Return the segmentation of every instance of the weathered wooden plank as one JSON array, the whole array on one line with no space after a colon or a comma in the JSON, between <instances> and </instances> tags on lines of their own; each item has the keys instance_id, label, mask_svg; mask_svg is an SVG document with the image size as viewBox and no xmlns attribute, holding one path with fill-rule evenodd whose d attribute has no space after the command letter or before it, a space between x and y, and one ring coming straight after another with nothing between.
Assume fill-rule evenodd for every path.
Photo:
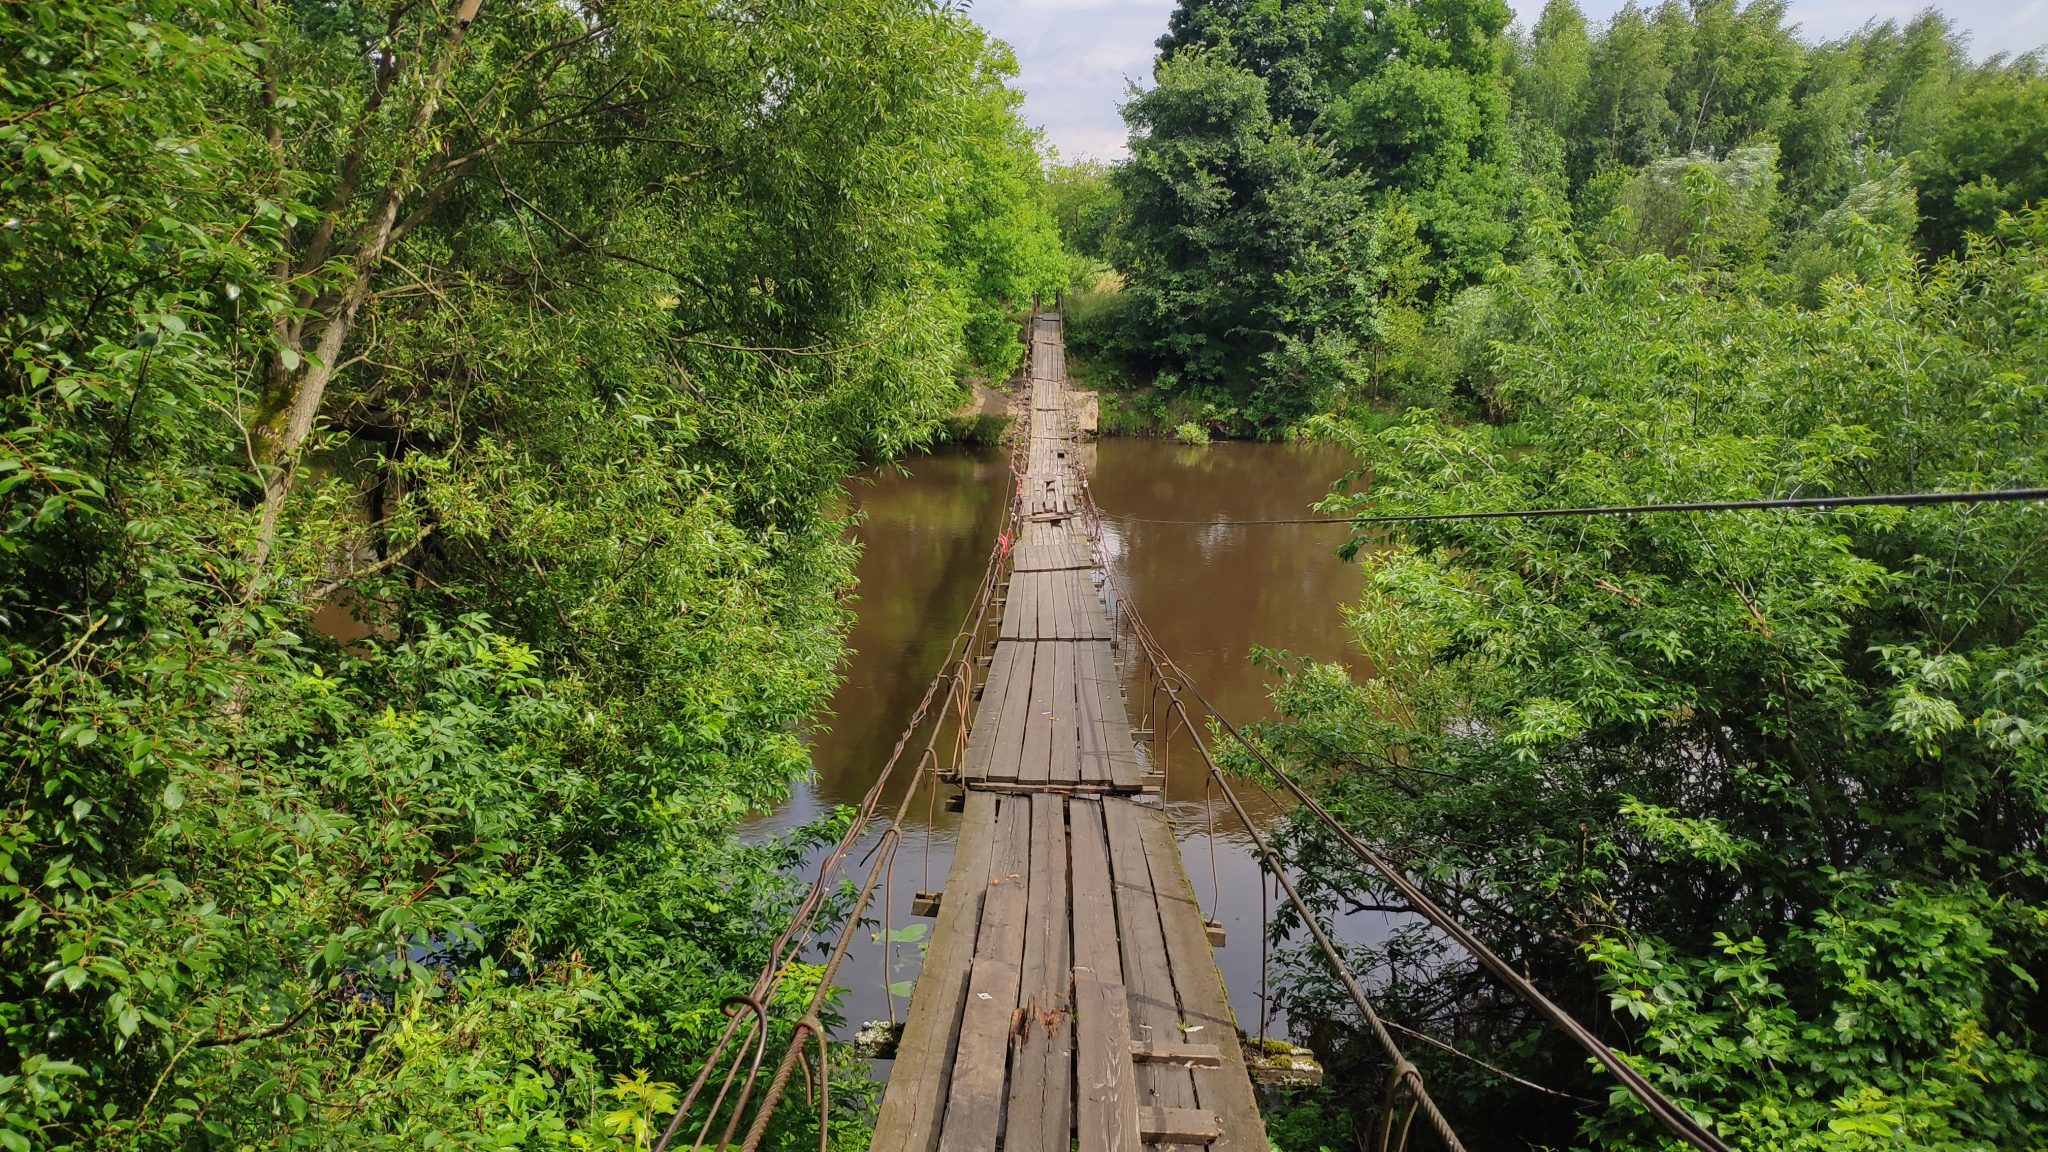
<instances>
[{"instance_id":1,"label":"weathered wooden plank","mask_svg":"<svg viewBox=\"0 0 2048 1152\"><path fill-rule=\"evenodd\" d=\"M1070 987L1070 907L1068 898L1065 801L1057 795L1041 794L1031 797L1031 867L1026 915L1019 1016L1012 1034L1011 1072L1004 1147L1009 1152L1070 1152L1072 1047Z\"/></svg>"},{"instance_id":2,"label":"weathered wooden plank","mask_svg":"<svg viewBox=\"0 0 2048 1152\"><path fill-rule=\"evenodd\" d=\"M1177 1145L1200 1145L1217 1143L1224 1133L1216 1114L1204 1109L1186 1109L1162 1107L1148 1107L1140 1110L1139 1123L1141 1139L1148 1144Z\"/></svg>"},{"instance_id":3,"label":"weathered wooden plank","mask_svg":"<svg viewBox=\"0 0 2048 1152\"><path fill-rule=\"evenodd\" d=\"M1069 803L1069 837L1073 914L1073 953L1075 965L1089 967L1107 982L1122 983L1122 962L1102 802L1077 797Z\"/></svg>"},{"instance_id":4,"label":"weathered wooden plank","mask_svg":"<svg viewBox=\"0 0 2048 1152\"><path fill-rule=\"evenodd\" d=\"M1087 674L1093 691L1090 698L1096 724L1099 730L1098 745L1106 762L1104 774L1116 786L1136 790L1142 785L1143 770L1130 735L1131 727L1113 652L1107 642L1091 648L1092 667Z\"/></svg>"},{"instance_id":5,"label":"weathered wooden plank","mask_svg":"<svg viewBox=\"0 0 2048 1152\"><path fill-rule=\"evenodd\" d=\"M1019 765L1024 752L1025 736L1030 724L1032 687L1038 647L1035 643L1012 642L998 646L1012 649L1012 664L1001 709L998 732L998 742L988 759L987 779L1012 781L1018 778Z\"/></svg>"},{"instance_id":6,"label":"weathered wooden plank","mask_svg":"<svg viewBox=\"0 0 2048 1152\"><path fill-rule=\"evenodd\" d=\"M1173 1063L1192 1068L1214 1068L1223 1065L1220 1050L1215 1044L1193 1044L1152 1041L1134 1041L1132 1045L1132 1057L1135 1063Z\"/></svg>"},{"instance_id":7,"label":"weathered wooden plank","mask_svg":"<svg viewBox=\"0 0 2048 1152\"><path fill-rule=\"evenodd\" d=\"M1028 893L1031 836L1030 797L1026 796L1002 796L997 802L994 818L994 834L987 872L983 880L986 890L974 952L975 957L1001 960L1014 965L1021 964L1025 930L1024 915Z\"/></svg>"},{"instance_id":8,"label":"weathered wooden plank","mask_svg":"<svg viewBox=\"0 0 2048 1152\"><path fill-rule=\"evenodd\" d=\"M1032 644L1034 658L1026 725L1022 733L1020 757L1015 777L1020 783L1043 784L1049 780L1058 703L1055 692L1056 667L1059 662L1057 646L1041 643Z\"/></svg>"},{"instance_id":9,"label":"weathered wooden plank","mask_svg":"<svg viewBox=\"0 0 2048 1152\"><path fill-rule=\"evenodd\" d=\"M1119 984L1101 982L1092 968L1074 968L1074 996L1076 1008L1076 1127L1080 1152L1138 1152L1141 1145L1139 1126L1139 1096L1129 1051L1130 1037L1125 991Z\"/></svg>"},{"instance_id":10,"label":"weathered wooden plank","mask_svg":"<svg viewBox=\"0 0 2048 1152\"><path fill-rule=\"evenodd\" d=\"M1224 1148L1264 1151L1265 1133L1245 1067L1235 1019L1203 925L1197 900L1182 865L1169 820L1161 810L1146 808L1135 811L1140 840L1157 876L1164 950L1174 980L1188 1039L1215 1045L1222 1059L1221 1068L1195 1076L1198 1103L1216 1115L1225 1134Z\"/></svg>"},{"instance_id":11,"label":"weathered wooden plank","mask_svg":"<svg viewBox=\"0 0 2048 1152\"><path fill-rule=\"evenodd\" d=\"M1040 586L1035 574L1018 574L1013 577L999 635L1004 639L1017 639L1035 637L1038 608L1037 595Z\"/></svg>"},{"instance_id":12,"label":"weathered wooden plank","mask_svg":"<svg viewBox=\"0 0 2048 1152\"><path fill-rule=\"evenodd\" d=\"M954 1052L964 1007L967 966L975 944L992 849L997 801L992 795L968 795L947 885L955 896L943 902L917 982L905 1028L874 1130L873 1147L894 1152L928 1152L937 1145L944 1104L950 1087Z\"/></svg>"},{"instance_id":13,"label":"weathered wooden plank","mask_svg":"<svg viewBox=\"0 0 2048 1152\"><path fill-rule=\"evenodd\" d=\"M1081 643L1061 643L1053 646L1051 703L1053 714L1051 725L1051 761L1047 777L1054 783L1077 783L1082 779L1080 736L1082 709L1078 688L1077 675Z\"/></svg>"},{"instance_id":14,"label":"weathered wooden plank","mask_svg":"<svg viewBox=\"0 0 2048 1152\"><path fill-rule=\"evenodd\" d=\"M993 1103L1001 1098L1006 1075L1010 1023L1017 1001L1019 974L1017 964L979 957L973 962L968 981L965 1008L939 1148L943 1152L984 1152L995 1147L1002 1111Z\"/></svg>"},{"instance_id":15,"label":"weathered wooden plank","mask_svg":"<svg viewBox=\"0 0 2048 1152\"><path fill-rule=\"evenodd\" d=\"M1047 572L1074 569L1089 569L1093 560L1081 552L1068 540L1048 543L1029 543L1019 546L1016 552L1015 570L1019 572ZM1048 525L1031 525L1058 531L1057 526Z\"/></svg>"},{"instance_id":16,"label":"weathered wooden plank","mask_svg":"<svg viewBox=\"0 0 2048 1152\"><path fill-rule=\"evenodd\" d=\"M1041 639L1070 639L1071 635L1065 626L1067 577L1072 574L1065 572L1052 572L1039 574L1044 581L1044 596L1041 602L1040 623Z\"/></svg>"},{"instance_id":17,"label":"weathered wooden plank","mask_svg":"<svg viewBox=\"0 0 2048 1152\"><path fill-rule=\"evenodd\" d=\"M1150 1041L1182 1042L1180 1013L1171 973L1158 960L1166 955L1157 894L1139 823L1137 806L1128 800L1106 799L1102 802L1123 955L1124 982L1130 999L1134 1039ZM1139 1069L1138 1080L1145 1105L1190 1108L1197 1104L1192 1074L1186 1069L1161 1065L1145 1065Z\"/></svg>"},{"instance_id":18,"label":"weathered wooden plank","mask_svg":"<svg viewBox=\"0 0 2048 1152\"><path fill-rule=\"evenodd\" d=\"M987 776L991 760L1001 748L1001 715L1021 645L1010 643L998 643L995 648L970 730L968 744L961 762L961 773L969 780Z\"/></svg>"},{"instance_id":19,"label":"weathered wooden plank","mask_svg":"<svg viewBox=\"0 0 2048 1152\"><path fill-rule=\"evenodd\" d=\"M1033 783L1027 783L1011 780L986 779L975 781L972 786L977 790L998 794L1035 794L1041 792L1080 797L1098 797L1108 795L1131 795L1139 791L1104 782L1096 783L1081 782L1069 783L1052 781ZM958 811L957 807L948 810Z\"/></svg>"}]
</instances>

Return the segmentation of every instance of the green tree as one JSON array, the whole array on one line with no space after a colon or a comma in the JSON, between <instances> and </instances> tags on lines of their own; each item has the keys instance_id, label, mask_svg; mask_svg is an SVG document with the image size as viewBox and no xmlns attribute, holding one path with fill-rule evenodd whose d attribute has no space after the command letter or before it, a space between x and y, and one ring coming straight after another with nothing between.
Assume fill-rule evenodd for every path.
<instances>
[{"instance_id":1,"label":"green tree","mask_svg":"<svg viewBox=\"0 0 2048 1152\"><path fill-rule=\"evenodd\" d=\"M1182 0L1168 17L1168 30L1157 43L1161 63L1191 49L1223 54L1266 82L1268 107L1274 116L1299 135L1311 132L1331 102L1323 56L1326 29L1333 15L1329 0Z\"/></svg>"},{"instance_id":2,"label":"green tree","mask_svg":"<svg viewBox=\"0 0 2048 1152\"><path fill-rule=\"evenodd\" d=\"M603 1131L604 1085L634 1068L650 1083L687 1083L724 1017L718 1001L750 984L792 895L781 875L807 842L742 848L732 832L746 811L778 802L806 763L799 731L835 682L852 552L830 510L838 481L859 459L918 444L958 399L957 370L1017 355L990 334L995 319L1062 274L1031 137L1017 122L1008 57L958 14L905 0L798 6L667 3L613 9L470 0L390 7L76 2L0 13L0 518L0 750L8 765L0 802L0 1148L556 1148Z\"/></svg>"},{"instance_id":3,"label":"green tree","mask_svg":"<svg viewBox=\"0 0 2048 1152\"><path fill-rule=\"evenodd\" d=\"M1585 18L1575 0L1548 0L1516 63L1514 75L1516 93L1535 121L1562 138L1576 129L1590 97L1592 44Z\"/></svg>"},{"instance_id":4,"label":"green tree","mask_svg":"<svg viewBox=\"0 0 2048 1152\"><path fill-rule=\"evenodd\" d=\"M1807 53L1783 22L1786 10L1782 0L1694 0L1684 5L1668 0L1656 12L1655 22L1664 29L1662 47L1670 77L1666 100L1677 118L1666 150L1669 154L1723 156L1734 148L1774 134L1790 110L1790 93L1801 77Z\"/></svg>"},{"instance_id":5,"label":"green tree","mask_svg":"<svg viewBox=\"0 0 2048 1152\"><path fill-rule=\"evenodd\" d=\"M2028 1148L2043 1142L2039 971L2048 945L2042 768L2048 737L2040 507L2001 504L1814 514L1778 512L1426 523L1358 538L1368 593L1348 620L1373 671L1278 663L1285 723L1262 731L1359 833L1378 842L1490 942L1739 1148ZM1495 402L1517 435L1420 411L1382 431L1328 424L1371 467L1372 489L1327 507L1399 514L1749 496L1998 487L2031 482L2048 463L2038 358L2048 343L2035 288L2048 252L2048 215L2032 212L1957 258L1922 268L1905 229L1845 215L1838 242L1865 252L1861 265L1829 282L1816 308L1776 299L1771 275L1728 271L1693 254L1590 257L1559 229L1550 248L1493 285ZM1405 929L1369 957L1394 975L1384 994L1395 1018L1428 1023L1529 1079L1590 1095L1601 1089L1584 1061L1423 929ZM1626 1105L1567 1110L1554 1099L1518 1113L1524 1139L1634 1149L1653 1139L1648 1120ZM1311 827L1292 844L1321 899L1386 897ZM1498 1116L1513 1090L1463 1065L1425 1056L1442 1092Z\"/></svg>"},{"instance_id":6,"label":"green tree","mask_svg":"<svg viewBox=\"0 0 2048 1152\"><path fill-rule=\"evenodd\" d=\"M1068 251L1093 261L1107 261L1110 256L1112 237L1117 229L1119 208L1111 175L1113 167L1099 161L1085 160L1053 165L1047 173L1048 194L1055 223Z\"/></svg>"},{"instance_id":7,"label":"green tree","mask_svg":"<svg viewBox=\"0 0 2048 1152\"><path fill-rule=\"evenodd\" d=\"M1165 375L1162 384L1216 406L1218 422L1238 431L1294 419L1335 402L1354 384L1355 354L1371 323L1376 273L1362 178L1340 172L1328 152L1273 121L1263 80L1219 53L1184 51L1158 65L1155 87L1136 95L1124 110L1132 131L1132 156L1114 175L1126 220L1116 249L1134 319Z\"/></svg>"},{"instance_id":8,"label":"green tree","mask_svg":"<svg viewBox=\"0 0 2048 1152\"><path fill-rule=\"evenodd\" d=\"M1507 217L1514 193L1509 181L1508 96L1501 66L1509 10L1502 0L1361 0L1342 8L1330 34L1334 103L1327 118L1332 145L1343 159L1385 189L1398 193L1434 252L1435 279L1453 285L1474 280L1493 264L1513 236Z\"/></svg>"},{"instance_id":9,"label":"green tree","mask_svg":"<svg viewBox=\"0 0 2048 1152\"><path fill-rule=\"evenodd\" d=\"M1996 58L1966 74L1951 111L1926 147L1915 154L1914 165L1922 173L1924 236L1934 252L1951 252L1960 249L1969 233L1987 234L1994 230L2002 213L2015 211L2048 198L2048 70L2037 53L2013 59Z\"/></svg>"},{"instance_id":10,"label":"green tree","mask_svg":"<svg viewBox=\"0 0 2048 1152\"><path fill-rule=\"evenodd\" d=\"M1614 166L1636 167L1662 155L1678 121L1665 94L1673 75L1665 59L1662 25L1653 23L1643 10L1631 2L1618 11L1595 44L1592 85L1583 131L1574 141L1574 185L1582 186L1601 170Z\"/></svg>"}]
</instances>

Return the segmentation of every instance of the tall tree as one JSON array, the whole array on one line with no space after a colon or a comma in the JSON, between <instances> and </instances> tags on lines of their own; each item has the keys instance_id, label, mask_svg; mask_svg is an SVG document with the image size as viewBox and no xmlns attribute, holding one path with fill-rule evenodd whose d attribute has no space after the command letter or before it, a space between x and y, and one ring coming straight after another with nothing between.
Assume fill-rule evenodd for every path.
<instances>
[{"instance_id":1,"label":"tall tree","mask_svg":"<svg viewBox=\"0 0 2048 1152\"><path fill-rule=\"evenodd\" d=\"M1515 79L1517 93L1536 121L1562 137L1576 130L1590 96L1592 46L1585 17L1575 0L1548 0L1527 42L1526 58L1517 63Z\"/></svg>"},{"instance_id":2,"label":"tall tree","mask_svg":"<svg viewBox=\"0 0 2048 1152\"><path fill-rule=\"evenodd\" d=\"M1501 69L1502 35L1511 14L1503 0L1359 0L1342 8L1330 34L1330 58L1335 101L1327 119L1330 141L1340 156L1383 188L1400 194L1434 252L1442 281L1453 283L1474 279L1496 260L1513 235L1507 218L1513 192L1509 182L1508 97Z\"/></svg>"},{"instance_id":3,"label":"tall tree","mask_svg":"<svg viewBox=\"0 0 2048 1152\"><path fill-rule=\"evenodd\" d=\"M1666 97L1672 77L1663 42L1664 30L1632 1L1618 11L1597 41L1593 64L1593 80L1584 129L1573 144L1575 182L1581 184L1610 166L1638 166L1662 155L1678 121Z\"/></svg>"},{"instance_id":4,"label":"tall tree","mask_svg":"<svg viewBox=\"0 0 2048 1152\"><path fill-rule=\"evenodd\" d=\"M1291 133L1270 115L1264 80L1221 53L1189 50L1159 64L1154 87L1136 95L1124 110L1131 129L1131 159L1115 173L1126 221L1117 250L1139 324L1177 388L1221 400L1227 424L1284 422L1331 402L1350 382L1353 358L1371 317L1376 277L1362 178L1341 172L1328 151Z\"/></svg>"},{"instance_id":5,"label":"tall tree","mask_svg":"<svg viewBox=\"0 0 2048 1152\"><path fill-rule=\"evenodd\" d=\"M918 2L596 5L460 0L380 6L81 1L0 12L0 541L0 1045L0 1148L134 1148L609 1147L615 1075L686 1082L787 907L788 846L741 847L731 833L747 809L777 802L806 763L799 731L834 683L852 554L830 502L857 459L915 445L958 400L957 368L1013 358L987 325L1063 272L1004 55L958 14ZM858 1116L843 1108L827 1137L858 1140Z\"/></svg>"},{"instance_id":6,"label":"tall tree","mask_svg":"<svg viewBox=\"0 0 2048 1152\"><path fill-rule=\"evenodd\" d=\"M1965 76L1948 115L1928 145L1915 154L1914 163L1923 173L1924 237L1936 252L1961 249L1969 233L1989 234L1995 230L2001 214L2048 201L2048 68L2039 54L2012 59L1996 58Z\"/></svg>"},{"instance_id":7,"label":"tall tree","mask_svg":"<svg viewBox=\"0 0 2048 1152\"><path fill-rule=\"evenodd\" d=\"M1191 48L1221 52L1266 82L1268 108L1295 133L1309 133L1329 104L1330 94L1321 56L1332 9L1328 0L1182 0L1168 17L1168 31L1156 42L1162 63Z\"/></svg>"}]
</instances>

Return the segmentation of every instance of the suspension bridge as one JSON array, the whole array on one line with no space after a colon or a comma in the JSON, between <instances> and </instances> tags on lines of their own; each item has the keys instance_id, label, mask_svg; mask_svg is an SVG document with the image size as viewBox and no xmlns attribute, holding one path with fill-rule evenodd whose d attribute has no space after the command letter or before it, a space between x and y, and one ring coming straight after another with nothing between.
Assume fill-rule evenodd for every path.
<instances>
[{"instance_id":1,"label":"suspension bridge","mask_svg":"<svg viewBox=\"0 0 2048 1152\"><path fill-rule=\"evenodd\" d=\"M1205 730L1231 740L1370 873L1589 1056L1663 1129L1700 1152L1727 1152L1729 1147L1337 820L1212 706L1153 637L1101 557L1101 518L1089 492L1069 408L1061 316L1040 312L1029 321L1028 420L1013 465L1009 526L990 550L980 587L939 672L748 992L727 1001L728 1021L653 1149L759 1148L796 1077L817 1114L820 1152L830 1150L832 1104L826 1008L840 969L871 907L880 913L879 941L891 939L888 896L911 813L924 804L926 841L941 797L962 816L944 887L918 892L912 908L936 918L870 1138L874 1152L1118 1152L1268 1148L1237 1025L1211 950L1213 943L1163 807L1170 746L1178 734L1196 750L1206 785L1235 811L1268 873L1329 965L1390 1068L1372 1139L1381 1152L1408 1148L1418 1132L1451 1152L1464 1147L1395 1037L1395 1030L1534 1090L1550 1092L1437 1039L1383 1019L1207 747ZM1121 633L1144 680L1135 730L1115 659ZM802 993L791 992L796 960L813 948L824 958ZM1151 755L1140 754L1137 732L1152 736ZM832 899L851 880L852 900Z\"/></svg>"},{"instance_id":2,"label":"suspension bridge","mask_svg":"<svg viewBox=\"0 0 2048 1152\"><path fill-rule=\"evenodd\" d=\"M959 840L873 1139L876 1152L940 1149L1102 1150L1193 1145L1264 1150L1266 1144L1231 1013L1176 841L1135 747L1111 647L1113 633L1089 536L1067 411L1064 355L1057 316L1033 320L1028 443L1018 484L1018 532L998 632L956 780L966 791Z\"/></svg>"}]
</instances>

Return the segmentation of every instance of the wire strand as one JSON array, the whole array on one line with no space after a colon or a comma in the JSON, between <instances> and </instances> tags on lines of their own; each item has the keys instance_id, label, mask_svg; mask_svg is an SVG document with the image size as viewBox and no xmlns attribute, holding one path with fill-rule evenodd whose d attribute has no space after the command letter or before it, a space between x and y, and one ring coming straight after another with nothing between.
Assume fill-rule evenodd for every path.
<instances>
[{"instance_id":1,"label":"wire strand","mask_svg":"<svg viewBox=\"0 0 2048 1152\"><path fill-rule=\"evenodd\" d=\"M1455 513L1377 514L1352 517L1184 520L1151 518L1110 512L1099 513L1104 520L1191 526L1332 525L1362 526L1371 524L1675 513L1707 513L1744 510L1805 509L1825 510L1850 507L1943 505L2048 500L2048 486L1970 491L1777 498L1626 505L1503 510Z\"/></svg>"}]
</instances>

